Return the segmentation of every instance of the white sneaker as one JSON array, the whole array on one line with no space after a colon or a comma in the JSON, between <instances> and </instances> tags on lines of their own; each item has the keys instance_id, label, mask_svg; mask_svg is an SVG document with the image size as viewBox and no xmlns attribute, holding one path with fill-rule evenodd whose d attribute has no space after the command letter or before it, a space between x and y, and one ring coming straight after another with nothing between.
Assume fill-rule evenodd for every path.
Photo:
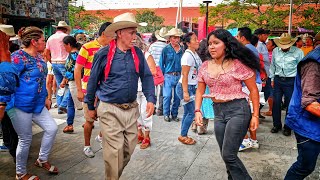
<instances>
[{"instance_id":1,"label":"white sneaker","mask_svg":"<svg viewBox=\"0 0 320 180\"><path fill-rule=\"evenodd\" d=\"M95 138L95 139L99 144L100 142L100 147L103 148L102 143L102 136L101 138L98 134Z\"/></svg>"},{"instance_id":2,"label":"white sneaker","mask_svg":"<svg viewBox=\"0 0 320 180\"><path fill-rule=\"evenodd\" d=\"M256 140L251 140L252 148L258 149L259 147L259 142Z\"/></svg>"},{"instance_id":3,"label":"white sneaker","mask_svg":"<svg viewBox=\"0 0 320 180\"><path fill-rule=\"evenodd\" d=\"M247 149L252 148L252 142L249 140L243 140L243 141L239 148L239 152L244 150Z\"/></svg>"},{"instance_id":4,"label":"white sneaker","mask_svg":"<svg viewBox=\"0 0 320 180\"><path fill-rule=\"evenodd\" d=\"M93 158L95 156L94 152L93 152L91 147L89 146L85 146L83 151L86 156L90 158Z\"/></svg>"}]
</instances>

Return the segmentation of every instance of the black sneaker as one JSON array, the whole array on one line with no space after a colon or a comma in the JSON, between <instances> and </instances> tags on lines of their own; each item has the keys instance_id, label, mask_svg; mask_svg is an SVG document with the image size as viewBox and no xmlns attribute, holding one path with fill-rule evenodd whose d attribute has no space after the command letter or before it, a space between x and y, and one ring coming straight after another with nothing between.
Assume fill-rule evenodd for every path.
<instances>
[{"instance_id":1,"label":"black sneaker","mask_svg":"<svg viewBox=\"0 0 320 180\"><path fill-rule=\"evenodd\" d=\"M172 117L172 120L176 122L179 122L181 120L177 117Z\"/></svg>"},{"instance_id":2,"label":"black sneaker","mask_svg":"<svg viewBox=\"0 0 320 180\"><path fill-rule=\"evenodd\" d=\"M274 127L271 129L271 133L278 133L281 129L282 128Z\"/></svg>"},{"instance_id":3,"label":"black sneaker","mask_svg":"<svg viewBox=\"0 0 320 180\"><path fill-rule=\"evenodd\" d=\"M171 120L169 116L164 116L164 121L168 122L172 121Z\"/></svg>"},{"instance_id":4,"label":"black sneaker","mask_svg":"<svg viewBox=\"0 0 320 180\"><path fill-rule=\"evenodd\" d=\"M291 136L291 130L289 129L284 128L282 133L283 133L284 136Z\"/></svg>"}]
</instances>

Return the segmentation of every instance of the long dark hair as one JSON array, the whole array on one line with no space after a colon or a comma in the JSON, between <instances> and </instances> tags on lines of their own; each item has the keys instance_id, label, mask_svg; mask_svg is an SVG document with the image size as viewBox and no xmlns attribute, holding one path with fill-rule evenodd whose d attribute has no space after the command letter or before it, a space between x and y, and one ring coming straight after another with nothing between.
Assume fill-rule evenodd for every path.
<instances>
[{"instance_id":1,"label":"long dark hair","mask_svg":"<svg viewBox=\"0 0 320 180\"><path fill-rule=\"evenodd\" d=\"M210 59L210 55L208 51L207 40L206 38L205 38L201 40L199 44L199 48L197 51L196 49L197 53L201 59L202 61L203 62L209 59Z\"/></svg>"},{"instance_id":2,"label":"long dark hair","mask_svg":"<svg viewBox=\"0 0 320 180\"><path fill-rule=\"evenodd\" d=\"M63 39L63 43L67 45L70 44L71 47L76 48L77 48L79 51L82 45L76 41L76 39L72 36L65 36Z\"/></svg>"},{"instance_id":3,"label":"long dark hair","mask_svg":"<svg viewBox=\"0 0 320 180\"><path fill-rule=\"evenodd\" d=\"M247 48L239 42L238 42L236 38L231 35L231 33L226 30L222 29L220 29L210 32L207 38L208 41L207 46L209 46L209 37L214 36L220 40L224 43L226 47L225 52L225 58L223 61L226 59L237 59L242 63L248 67L254 70L258 70L260 69L259 60L257 56L249 49Z\"/></svg>"}]
</instances>

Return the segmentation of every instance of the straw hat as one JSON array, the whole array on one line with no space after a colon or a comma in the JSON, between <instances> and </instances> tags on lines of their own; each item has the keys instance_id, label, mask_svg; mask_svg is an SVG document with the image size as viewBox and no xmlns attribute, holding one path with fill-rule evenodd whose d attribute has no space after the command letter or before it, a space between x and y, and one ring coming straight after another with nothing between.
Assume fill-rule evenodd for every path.
<instances>
[{"instance_id":1,"label":"straw hat","mask_svg":"<svg viewBox=\"0 0 320 180\"><path fill-rule=\"evenodd\" d=\"M9 36L10 36L10 41L13 41L18 39L18 37L15 33L14 31L14 27L12 25L8 25L0 24L0 30L5 33Z\"/></svg>"},{"instance_id":2,"label":"straw hat","mask_svg":"<svg viewBox=\"0 0 320 180\"><path fill-rule=\"evenodd\" d=\"M105 30L105 32L110 33L114 33L118 30L128 28L135 28L139 27L139 23L137 23L135 17L133 13L125 13L120 15L119 15L115 17L112 24L108 26Z\"/></svg>"},{"instance_id":3,"label":"straw hat","mask_svg":"<svg viewBox=\"0 0 320 180\"><path fill-rule=\"evenodd\" d=\"M289 48L296 42L297 38L292 38L288 33L284 33L279 37L281 38L275 38L274 41L278 47L280 47L282 49L287 49Z\"/></svg>"},{"instance_id":4,"label":"straw hat","mask_svg":"<svg viewBox=\"0 0 320 180\"><path fill-rule=\"evenodd\" d=\"M57 26L55 25L51 25L55 28L59 28L60 27L67 28L69 30L72 28L64 21L59 21L58 25Z\"/></svg>"},{"instance_id":5,"label":"straw hat","mask_svg":"<svg viewBox=\"0 0 320 180\"><path fill-rule=\"evenodd\" d=\"M183 35L183 34L182 30L181 30L177 28L172 28L165 36L165 38L169 38L171 36L179 36L179 37Z\"/></svg>"},{"instance_id":6,"label":"straw hat","mask_svg":"<svg viewBox=\"0 0 320 180\"><path fill-rule=\"evenodd\" d=\"M168 32L167 28L165 27L163 27L159 30L155 31L155 38L156 36L157 40L162 41L167 41L165 38L165 37Z\"/></svg>"}]
</instances>

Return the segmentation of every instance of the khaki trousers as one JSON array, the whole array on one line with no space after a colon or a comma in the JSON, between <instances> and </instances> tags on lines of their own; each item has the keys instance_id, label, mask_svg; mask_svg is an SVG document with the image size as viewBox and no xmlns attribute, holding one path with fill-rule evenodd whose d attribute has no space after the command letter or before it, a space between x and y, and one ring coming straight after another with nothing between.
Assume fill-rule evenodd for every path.
<instances>
[{"instance_id":1,"label":"khaki trousers","mask_svg":"<svg viewBox=\"0 0 320 180\"><path fill-rule=\"evenodd\" d=\"M103 156L105 163L105 180L118 180L122 173L124 168L128 163L135 148L137 144L137 120L139 117L139 111L138 107L127 110L124 110L113 105L113 104L100 101L97 111L103 139Z\"/></svg>"}]
</instances>

